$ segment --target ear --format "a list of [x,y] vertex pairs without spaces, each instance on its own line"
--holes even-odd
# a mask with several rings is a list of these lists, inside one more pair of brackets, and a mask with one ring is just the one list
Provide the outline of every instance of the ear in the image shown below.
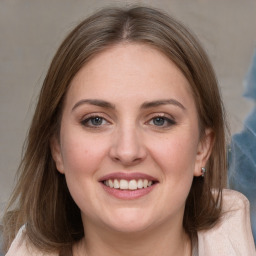
[[50,141],[50,143],[51,153],[56,165],[57,170],[61,173],[64,174],[64,170],[63,159],[61,152],[61,148],[59,140],[55,137],[57,136],[53,136]]
[[212,131],[213,130],[209,128],[205,130],[204,134],[199,142],[197,150],[196,161],[195,165],[194,176],[200,176],[202,175],[201,168],[206,166],[208,160],[211,154],[213,145],[214,145],[214,132]]

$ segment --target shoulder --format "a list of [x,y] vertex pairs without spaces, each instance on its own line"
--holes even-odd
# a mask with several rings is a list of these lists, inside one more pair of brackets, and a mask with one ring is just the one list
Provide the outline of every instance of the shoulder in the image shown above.
[[255,246],[254,243],[251,228],[249,209],[249,203],[246,197],[242,194],[236,191],[226,189],[223,190],[222,215],[220,221],[212,228],[208,230],[198,232],[198,237],[199,255],[215,256],[216,255],[230,256],[241,255],[256,256]]
[[7,256],[29,256],[27,255],[35,256],[58,256],[58,254],[54,253],[46,253],[42,252],[35,247],[29,240],[26,235],[25,225],[19,231],[12,243],[6,255]]

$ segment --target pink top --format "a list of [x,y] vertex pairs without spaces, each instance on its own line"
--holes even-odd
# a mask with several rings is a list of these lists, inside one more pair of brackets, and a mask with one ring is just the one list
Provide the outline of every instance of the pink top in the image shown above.
[[[251,229],[249,210],[249,202],[241,193],[234,191],[225,189],[223,192],[223,215],[220,222],[211,229],[209,230],[198,232],[198,255],[201,256],[256,256],[256,252]],[[25,228],[21,228],[13,242],[6,256],[58,256],[58,253],[48,253],[46,254],[41,252],[32,245],[29,241],[24,238]]]

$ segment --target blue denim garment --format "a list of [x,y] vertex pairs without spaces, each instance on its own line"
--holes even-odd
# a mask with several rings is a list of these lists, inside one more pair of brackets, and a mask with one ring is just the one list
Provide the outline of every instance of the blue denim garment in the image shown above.
[[255,51],[252,64],[250,68],[247,76],[245,80],[245,85],[246,89],[244,95],[245,97],[254,100],[254,107],[252,111],[246,119],[244,123],[244,129],[239,133],[233,135],[230,147],[229,156],[229,169],[228,174],[229,186],[233,189],[241,192],[248,198],[250,202],[251,212],[251,217],[252,227],[254,239],[256,245],[256,51]]

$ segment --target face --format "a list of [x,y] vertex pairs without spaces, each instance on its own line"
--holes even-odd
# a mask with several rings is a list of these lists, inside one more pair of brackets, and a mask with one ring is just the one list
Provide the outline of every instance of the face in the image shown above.
[[70,192],[81,211],[84,227],[96,227],[125,232],[132,232],[155,229],[161,225],[182,226],[182,222],[185,203],[194,176],[201,176],[201,169],[205,164],[210,151],[211,137],[210,132],[206,132],[205,140],[200,141],[197,111],[189,83],[175,64],[159,51],[147,45],[126,43],[114,46],[97,55],[78,72],[71,83],[64,105],[59,139],[53,139],[51,147],[58,171],[65,175]]

